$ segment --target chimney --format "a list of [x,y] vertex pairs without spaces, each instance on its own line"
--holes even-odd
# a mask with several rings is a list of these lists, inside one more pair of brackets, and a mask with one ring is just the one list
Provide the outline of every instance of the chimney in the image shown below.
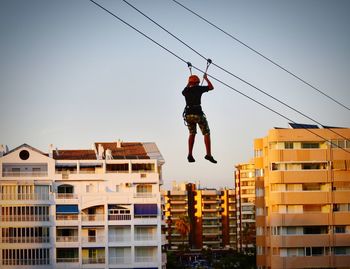
[[117,148],[121,148],[122,146],[122,142],[119,138],[117,141]]
[[102,145],[100,144],[98,144],[98,159],[101,160],[103,159],[104,155],[104,149]]
[[5,152],[5,148],[3,144],[0,144],[0,157],[4,156]]
[[49,144],[49,150],[48,154],[49,152],[49,157],[52,158],[53,158],[53,152],[54,148],[53,144]]

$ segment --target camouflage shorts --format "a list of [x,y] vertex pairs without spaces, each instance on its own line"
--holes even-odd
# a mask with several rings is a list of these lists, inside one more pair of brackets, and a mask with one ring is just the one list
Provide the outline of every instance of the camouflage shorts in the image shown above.
[[185,116],[185,120],[187,124],[188,128],[190,134],[196,134],[197,132],[197,124],[198,124],[200,128],[203,135],[211,134],[210,133],[210,131],[208,123],[206,118],[205,115],[201,115],[189,114]]

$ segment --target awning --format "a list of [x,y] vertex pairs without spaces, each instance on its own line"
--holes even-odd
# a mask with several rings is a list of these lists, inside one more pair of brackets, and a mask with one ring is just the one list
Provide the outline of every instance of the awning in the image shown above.
[[79,213],[78,206],[79,205],[56,205],[56,214],[77,214]]
[[134,204],[134,215],[148,216],[152,216],[157,215],[158,211],[158,207],[157,204]]

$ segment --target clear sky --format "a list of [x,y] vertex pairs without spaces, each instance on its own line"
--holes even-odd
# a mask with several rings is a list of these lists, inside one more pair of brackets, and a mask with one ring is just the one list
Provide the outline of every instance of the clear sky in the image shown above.
[[[181,119],[185,101],[181,93],[185,86],[189,72],[187,65],[123,24],[87,0],[62,1],[32,0],[0,0],[0,144],[6,144],[11,149],[25,143],[46,152],[50,143],[62,149],[90,148],[94,141],[127,141],[156,142],[166,162],[162,171],[166,188],[174,181],[200,181],[202,187],[233,187],[233,173],[235,164],[249,161],[253,155],[253,140],[266,135],[269,129],[276,127],[288,127],[288,121],[261,107],[214,80],[215,90],[203,95],[202,102],[211,130],[213,154],[218,161],[217,166],[203,159],[205,154],[202,134],[198,133],[194,150],[195,164],[186,163],[188,132]],[[350,0],[300,0],[290,1],[268,0],[221,1],[207,0],[179,1],[241,40],[300,76],[341,102],[350,107]],[[322,96],[191,14],[170,0],[129,0],[133,4],[181,39],[217,64],[248,81],[325,125],[350,127],[350,112]],[[195,66],[205,69],[205,61],[119,0],[95,0]],[[236,79],[211,66],[208,73],[286,115],[296,122],[314,123],[272,101]]]

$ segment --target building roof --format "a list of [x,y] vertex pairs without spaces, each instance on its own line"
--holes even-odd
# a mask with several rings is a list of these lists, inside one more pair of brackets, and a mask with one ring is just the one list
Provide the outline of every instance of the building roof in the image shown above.
[[112,159],[156,159],[165,162],[157,147],[155,143],[126,142],[119,142],[97,142],[93,144],[94,149],[67,150],[53,150],[53,158],[57,160],[94,160],[98,159],[98,153],[99,149],[102,150],[104,158],[106,157],[106,151],[109,150],[111,155]]

